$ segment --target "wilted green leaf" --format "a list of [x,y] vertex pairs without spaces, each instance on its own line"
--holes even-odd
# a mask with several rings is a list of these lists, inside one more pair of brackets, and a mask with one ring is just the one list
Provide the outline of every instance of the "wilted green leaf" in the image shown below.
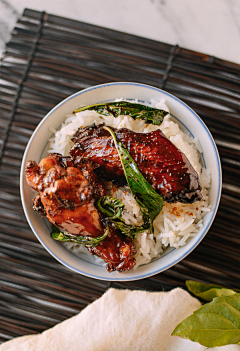
[[73,242],[81,244],[87,247],[91,247],[99,245],[102,241],[105,239],[109,232],[109,228],[108,226],[105,232],[102,236],[95,237],[87,236],[74,235],[67,232],[68,231],[61,232],[57,227],[53,226],[52,232],[51,235],[52,239],[59,241],[66,242]]
[[120,115],[126,115],[130,116],[134,119],[140,119],[145,121],[145,123],[156,125],[160,125],[165,117],[169,112],[162,110],[154,108],[141,104],[124,101],[119,101],[117,102],[113,102],[103,103],[81,107],[73,112],[76,113],[86,110],[93,110],[102,115],[108,116],[110,115],[116,117]]
[[150,227],[150,222],[148,217],[143,224],[144,225],[139,226],[130,224],[126,224],[121,215],[124,208],[124,205],[121,200],[115,198],[111,196],[106,196],[99,198],[96,203],[96,206],[100,213],[106,217],[114,224],[115,228],[118,228],[121,232],[123,234],[131,238],[131,239],[135,239],[136,235],[140,233],[149,229]]
[[100,213],[106,217],[110,218],[112,220],[117,219],[122,216],[122,212],[125,206],[124,205],[121,200],[118,199],[108,195],[100,198],[96,201],[96,206]]

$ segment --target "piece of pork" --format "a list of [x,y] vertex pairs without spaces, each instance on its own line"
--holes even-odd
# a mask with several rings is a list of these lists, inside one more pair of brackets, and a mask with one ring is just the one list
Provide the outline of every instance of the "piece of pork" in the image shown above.
[[[62,230],[74,235],[97,237],[103,235],[107,227],[107,222],[100,214],[95,206],[95,201],[99,198],[106,195],[106,190],[104,185],[94,171],[94,167],[91,162],[85,162],[77,164],[70,158],[63,157],[58,154],[51,154],[47,157],[42,159],[39,165],[34,161],[28,161],[26,169],[26,177],[28,185],[39,193],[34,200],[34,209],[38,211],[42,216],[46,215],[49,221]],[[87,247],[90,252],[102,258],[107,264],[107,269],[110,271],[117,270],[121,272],[129,270],[134,266],[136,250],[134,245],[131,240],[122,235],[119,231],[109,225],[109,234],[100,244],[92,248]]]
[[[194,169],[185,155],[159,130],[148,133],[137,133],[124,128],[119,130],[111,128],[114,132],[118,141],[123,143],[138,167],[140,172],[156,191],[162,195],[163,199],[169,203],[177,202],[188,203],[192,203],[201,199],[202,197],[198,174]],[[70,151],[71,157],[92,161],[100,166],[95,170],[99,175],[120,185],[126,185],[126,180],[119,156],[112,137],[109,132],[103,129],[103,125],[97,126],[93,126],[84,128],[77,131],[73,138],[74,145]]]

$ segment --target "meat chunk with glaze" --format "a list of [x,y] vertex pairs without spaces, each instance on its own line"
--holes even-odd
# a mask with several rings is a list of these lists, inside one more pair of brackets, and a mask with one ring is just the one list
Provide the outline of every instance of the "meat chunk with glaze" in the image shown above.
[[[27,174],[27,182],[30,187],[39,192],[40,199],[48,219],[52,223],[62,230],[65,230],[72,234],[79,235],[88,235],[97,237],[104,231],[100,220],[100,216],[94,205],[95,199],[100,197],[106,195],[106,190],[101,180],[97,180],[97,176],[93,171],[93,166],[89,163],[84,163],[78,168],[73,166],[73,162],[56,154],[52,154],[47,157],[42,159],[38,166],[35,161],[28,161],[26,170]],[[70,162],[71,166],[65,166],[64,162]],[[38,196],[38,206],[41,207],[40,202]],[[36,209],[36,199],[34,203]]]
[[[148,133],[137,133],[125,128],[119,129],[110,128],[114,131],[118,141],[124,144],[133,159],[144,177],[163,198],[166,202],[171,203],[178,201],[184,203],[192,203],[202,199],[201,188],[198,175],[185,155],[159,130]],[[74,143],[70,153],[73,157],[83,160],[87,159],[99,165],[96,170],[99,175],[120,185],[125,185],[126,181],[120,159],[112,137],[108,131],[104,130],[103,125],[98,126],[94,125],[93,126],[79,129],[72,139]]]
[[[39,193],[33,201],[34,207],[42,216],[46,215],[49,221],[62,230],[70,233],[76,235],[97,237],[103,235],[106,230],[107,224],[106,220],[100,214],[95,206],[95,201],[106,194],[106,190],[103,183],[94,172],[94,165],[90,162],[85,162],[77,163],[70,158],[62,156],[58,154],[51,154],[47,157],[42,159],[38,165],[35,161],[28,161],[26,169],[26,177],[28,185]],[[103,259],[107,264],[107,270],[112,271],[117,270],[121,272],[129,270],[134,266],[136,250],[134,245],[131,240],[125,237],[117,230],[110,226],[108,236],[98,245],[94,247],[87,247],[91,253]]]

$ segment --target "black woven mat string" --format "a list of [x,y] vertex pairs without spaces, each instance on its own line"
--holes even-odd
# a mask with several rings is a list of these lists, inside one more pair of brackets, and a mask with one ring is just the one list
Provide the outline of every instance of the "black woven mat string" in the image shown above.
[[32,49],[30,53],[28,63],[24,71],[20,82],[16,91],[15,99],[14,100],[10,117],[9,123],[7,127],[1,150],[0,151],[0,165],[2,164],[1,163],[5,148],[8,138],[11,127],[14,117],[18,104],[18,102],[22,89],[23,84],[27,76],[32,63],[33,58],[37,48],[39,40],[40,40],[42,33],[42,29],[44,25],[44,22],[46,22],[48,14],[47,15],[44,11],[41,13],[40,22],[38,29],[37,35]]
[[162,80],[161,89],[165,89],[164,88],[167,82],[169,75],[170,71],[172,68],[173,61],[176,56],[178,53],[180,49],[178,45],[176,45],[171,48],[171,49],[168,61],[167,60],[167,65],[166,70],[163,76]]

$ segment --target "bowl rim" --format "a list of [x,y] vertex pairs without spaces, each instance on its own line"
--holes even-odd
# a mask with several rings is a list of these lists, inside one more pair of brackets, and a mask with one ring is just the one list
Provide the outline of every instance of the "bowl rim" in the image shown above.
[[[216,215],[219,205],[221,197],[222,183],[222,169],[218,150],[215,142],[207,126],[194,110],[183,101],[175,96],[164,90],[150,85],[132,82],[111,82],[109,83],[105,83],[92,86],[77,92],[69,96],[60,102],[47,113],[37,126],[29,140],[25,149],[22,160],[20,174],[20,192],[22,204],[26,218],[34,234],[43,246],[55,259],[68,268],[75,272],[91,278],[108,281],[133,281],[147,278],[162,272],[172,267],[190,254],[204,238],[212,224]],[[211,216],[205,226],[204,230],[193,245],[179,257],[178,257],[170,263],[159,269],[139,275],[128,277],[122,274],[117,277],[111,277],[111,273],[108,273],[110,277],[103,277],[86,272],[79,269],[64,261],[62,258],[58,257],[56,253],[52,251],[40,237],[33,225],[29,216],[25,201],[23,187],[24,187],[25,167],[28,152],[31,147],[32,140],[33,140],[41,127],[50,116],[55,111],[68,101],[87,92],[97,89],[112,86],[116,86],[118,85],[123,85],[138,86],[152,89],[162,93],[164,95],[168,96],[182,105],[190,111],[201,124],[206,131],[213,148],[216,157],[218,173],[218,180],[217,199],[211,212]],[[150,263],[161,259],[176,249],[172,248],[165,256],[161,256]],[[192,134],[190,130],[176,117],[171,115],[176,119]]]

